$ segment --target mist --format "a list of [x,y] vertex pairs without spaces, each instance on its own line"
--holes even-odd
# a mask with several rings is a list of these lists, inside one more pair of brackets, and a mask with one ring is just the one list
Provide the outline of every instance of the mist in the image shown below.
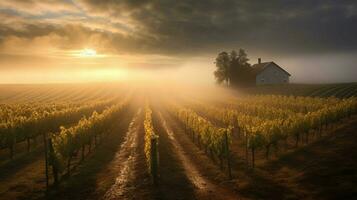
[[[210,55],[192,58],[179,58],[180,62],[173,64],[166,64],[152,62],[148,63],[144,63],[129,64],[123,67],[114,60],[114,64],[107,66],[107,61],[96,60],[95,64],[82,63],[54,64],[48,60],[36,61],[30,65],[26,64],[10,65],[14,62],[6,63],[7,66],[14,66],[0,68],[0,83],[7,83],[74,83],[97,82],[130,81],[133,83],[143,81],[168,83],[200,85],[215,85],[215,79],[213,75],[215,68],[214,60],[216,56],[214,53]],[[337,54],[331,54],[311,55],[302,55],[282,57],[278,55],[261,55],[253,54],[249,61],[252,65],[256,63],[259,56],[264,62],[273,61],[291,73],[291,83],[326,83],[353,82],[357,81],[357,53]]]
[[357,7],[354,1],[335,1],[266,2],[241,0],[194,2],[187,0],[178,2],[170,1],[82,1],[0,1],[0,83],[52,83],[122,81],[126,80],[173,81],[181,83],[204,84],[213,85],[215,81],[212,74],[215,68],[214,62],[218,52],[245,49],[251,64],[255,64],[260,57],[264,61],[273,61],[291,73],[291,83],[319,83],[352,82],[357,81],[356,74],[357,41],[356,36]]

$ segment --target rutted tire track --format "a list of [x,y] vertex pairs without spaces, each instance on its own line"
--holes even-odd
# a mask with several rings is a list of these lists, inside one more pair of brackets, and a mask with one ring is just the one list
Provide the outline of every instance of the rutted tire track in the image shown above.
[[114,185],[112,185],[110,189],[106,192],[102,199],[134,199],[135,189],[135,185],[136,173],[135,166],[138,159],[139,150],[139,144],[138,140],[141,123],[140,116],[142,109],[140,108],[132,120],[126,133],[124,141],[121,146],[110,166],[118,168],[119,173],[115,181]]
[[195,186],[195,194],[197,199],[203,199],[207,200],[208,199],[217,200],[221,199],[227,200],[240,199],[237,195],[230,191],[214,183],[202,175],[190,158],[187,155],[187,153],[177,140],[175,135],[171,128],[166,121],[159,111],[159,117],[160,121],[172,144],[178,157],[182,164],[186,174],[191,183]]
[[155,194],[155,199],[166,200],[188,200],[195,199],[194,187],[191,183],[187,176],[183,166],[180,160],[174,151],[176,151],[171,142],[166,131],[162,125],[157,109],[153,109],[153,125],[156,133],[159,137],[158,151],[159,155],[158,172],[159,170],[159,181],[158,185],[154,188]]

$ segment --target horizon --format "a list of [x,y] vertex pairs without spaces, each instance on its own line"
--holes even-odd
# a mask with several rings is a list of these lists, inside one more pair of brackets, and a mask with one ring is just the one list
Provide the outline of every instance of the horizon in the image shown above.
[[0,1],[0,84],[7,84],[112,82],[117,81],[166,81],[213,85],[214,79],[215,59],[220,52],[243,49],[247,52],[250,64],[256,64],[259,57],[264,62],[273,61],[292,74],[291,83],[340,83],[357,82],[357,29],[354,25],[357,21],[357,3],[346,1],[335,2],[329,1],[301,1],[297,3],[245,1],[226,1],[222,2],[210,1],[203,3],[186,0],[178,2],[144,1],[117,1],[61,0],[29,1],[16,0],[12,1]]
[[352,199],[357,193],[357,148],[357,26],[357,1],[309,0],[292,1],[276,0],[80,0],[0,0],[0,199],[79,199],[212,200],[269,199]]

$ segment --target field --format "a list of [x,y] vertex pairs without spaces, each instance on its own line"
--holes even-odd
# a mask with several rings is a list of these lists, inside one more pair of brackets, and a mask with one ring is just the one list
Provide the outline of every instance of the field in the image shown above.
[[346,98],[354,96],[357,96],[357,83],[340,83],[338,84],[292,84],[281,86],[263,86],[251,88],[246,89],[245,93],[246,92],[250,94],[271,94],[288,95],[301,96],[324,97],[328,97],[332,96],[340,98]]
[[355,147],[357,139],[357,83],[347,84],[266,86],[238,91],[225,90],[217,88],[190,90],[182,88],[170,88],[108,84],[21,85],[0,85],[0,199],[188,199],[337,199],[353,199],[357,194],[357,151]]

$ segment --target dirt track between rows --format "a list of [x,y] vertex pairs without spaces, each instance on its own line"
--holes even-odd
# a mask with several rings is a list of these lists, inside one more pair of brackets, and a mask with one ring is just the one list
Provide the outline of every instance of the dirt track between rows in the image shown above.
[[139,136],[140,128],[142,121],[142,109],[140,108],[132,120],[129,126],[128,130],[125,135],[124,141],[121,145],[119,150],[116,154],[113,160],[110,165],[113,169],[118,172],[115,182],[111,187],[105,194],[102,199],[110,200],[113,199],[135,199],[135,187],[136,173],[135,166],[138,160],[139,148]]
[[173,147],[176,155],[179,159],[184,169],[186,175],[190,181],[190,182],[194,187],[195,198],[205,200],[226,200],[241,199],[232,191],[216,183],[209,178],[203,175],[200,170],[197,166],[192,160],[192,158],[188,156],[191,152],[191,148],[187,146],[183,146],[177,139],[177,133],[175,134],[171,126],[167,120],[171,117],[166,113],[164,117],[162,112],[159,112],[158,116],[163,127],[168,136]]

